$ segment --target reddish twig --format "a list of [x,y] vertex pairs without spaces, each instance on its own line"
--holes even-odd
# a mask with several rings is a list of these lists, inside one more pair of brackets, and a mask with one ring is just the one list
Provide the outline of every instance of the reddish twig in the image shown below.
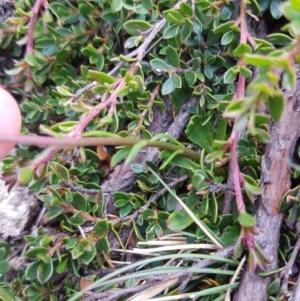
[[[39,13],[40,8],[42,5],[46,6],[46,0],[36,0],[36,1],[31,11],[32,16],[31,17],[28,26],[28,39],[26,47],[26,54],[34,52],[33,51],[34,47],[33,48],[34,42],[34,29],[36,22],[38,13]],[[27,78],[29,78],[30,79],[32,77],[29,68],[27,68],[26,72]]]
[[42,5],[46,5],[46,0],[36,0],[36,1],[31,11],[32,15],[29,22],[28,27],[28,40],[26,48],[26,54],[28,53],[32,53],[33,51],[34,32],[34,28],[36,23],[38,13],[39,13],[40,8]]

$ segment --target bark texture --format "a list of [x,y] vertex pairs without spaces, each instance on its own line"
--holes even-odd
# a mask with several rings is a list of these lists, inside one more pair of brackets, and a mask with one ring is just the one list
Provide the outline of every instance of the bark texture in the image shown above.
[[[271,121],[270,126],[271,143],[267,145],[265,154],[262,160],[261,171],[261,183],[263,190],[257,209],[256,214],[257,225],[260,231],[256,239],[271,262],[269,266],[269,270],[277,269],[277,261],[279,242],[280,230],[282,223],[283,215],[278,213],[278,206],[283,196],[290,188],[291,183],[290,164],[295,150],[296,144],[300,136],[300,74],[299,67],[296,65],[297,73],[297,83],[295,91],[291,92],[284,91],[286,106],[281,121],[277,123]],[[268,301],[267,288],[273,279],[270,277],[266,278],[262,278],[258,275],[258,271],[251,271],[247,268],[244,273],[241,284],[234,298],[235,301]]]

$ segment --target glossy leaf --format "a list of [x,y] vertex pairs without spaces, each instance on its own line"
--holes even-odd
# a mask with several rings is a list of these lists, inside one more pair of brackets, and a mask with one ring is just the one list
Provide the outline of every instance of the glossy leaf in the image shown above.
[[123,26],[126,31],[126,32],[132,36],[137,36],[143,33],[152,28],[152,25],[149,23],[145,21],[139,20],[130,20],[126,22],[125,22]]
[[93,70],[89,70],[88,73],[88,77],[91,79],[96,80],[102,83],[113,83],[115,80],[115,78],[105,73],[98,71]]
[[179,56],[177,52],[173,47],[169,45],[166,49],[166,56],[169,63],[174,67],[178,67],[179,65]]
[[210,125],[207,123],[204,125],[202,125],[203,120],[198,116],[193,116],[190,120],[190,121],[185,132],[189,140],[190,140],[195,143],[199,146],[206,150],[207,154],[208,153],[212,152],[213,137]]
[[153,69],[157,72],[159,73],[164,72],[168,72],[171,68],[171,66],[170,66],[164,61],[160,59],[154,59],[150,61],[150,64]]
[[181,231],[185,229],[193,223],[193,220],[186,212],[176,211],[169,215],[169,217],[167,221],[167,225],[170,230],[178,232],[179,231]]
[[49,262],[50,263],[42,263],[41,261],[38,267],[37,274],[37,278],[42,284],[48,281],[51,277],[53,273],[53,263],[51,259]]
[[246,227],[254,227],[256,225],[256,221],[254,217],[249,214],[245,212],[244,212],[239,215],[238,220],[241,225],[241,226]]
[[278,122],[280,119],[282,115],[285,105],[285,101],[282,92],[278,91],[278,92],[271,97],[270,95],[268,98],[268,105],[270,113],[273,119]]

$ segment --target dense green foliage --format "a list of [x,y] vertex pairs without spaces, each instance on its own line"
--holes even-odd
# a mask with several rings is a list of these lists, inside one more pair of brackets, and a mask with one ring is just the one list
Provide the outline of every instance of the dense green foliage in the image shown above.
[[[95,296],[113,300],[127,300],[132,293],[128,288],[142,285],[144,277],[158,273],[194,273],[197,277],[189,282],[183,291],[205,300],[223,300],[227,288],[238,287],[238,281],[229,282],[239,262],[231,259],[217,258],[211,269],[193,268],[192,259],[199,259],[199,245],[195,245],[196,252],[184,251],[189,260],[179,261],[180,256],[162,249],[156,252],[161,255],[155,259],[136,257],[137,262],[122,269],[111,260],[113,237],[125,251],[128,241],[120,233],[125,226],[132,226],[130,236],[141,250],[148,247],[140,243],[178,233],[183,240],[177,240],[178,246],[203,243],[203,254],[209,254],[209,248],[216,249],[230,245],[238,241],[235,255],[242,253],[241,242],[255,228],[255,220],[250,214],[261,191],[259,186],[260,166],[263,144],[270,141],[267,124],[272,119],[278,122],[284,109],[284,98],[279,86],[280,78],[285,89],[293,89],[295,82],[294,65],[300,54],[300,7],[296,0],[289,2],[281,9],[281,1],[252,0],[247,3],[241,1],[241,11],[247,7],[251,24],[264,13],[270,14],[270,18],[280,19],[283,15],[288,21],[284,31],[260,37],[254,32],[245,30],[246,15],[239,15],[236,3],[225,1],[171,1],[132,0],[20,1],[15,2],[15,14],[0,26],[0,70],[1,84],[19,98],[23,117],[23,133],[43,134],[58,138],[101,137],[111,141],[115,138],[141,138],[122,148],[110,150],[112,158],[101,146],[58,149],[50,147],[41,152],[39,148],[23,144],[18,147],[16,155],[3,159],[5,175],[18,175],[18,179],[36,193],[47,208],[46,220],[54,222],[54,228],[46,223],[38,228],[37,235],[28,235],[24,237],[28,247],[25,256],[30,264],[21,268],[11,282],[7,281],[9,246],[7,242],[0,242],[0,300],[57,300],[80,297],[76,293],[88,285],[83,283],[83,276],[100,288]],[[105,197],[101,187],[112,168],[125,159],[128,165],[151,140],[166,139],[173,148],[158,143],[153,145],[160,148],[160,163],[133,164],[132,168],[137,177],[133,192],[113,191],[113,197],[120,216],[107,216],[105,209]],[[189,109],[191,117],[183,135],[178,140],[165,133],[154,135],[148,127],[155,122],[155,112],[157,108],[166,114],[170,102],[174,117],[191,98],[196,98],[197,104]],[[224,198],[229,173],[228,159],[236,146],[237,150],[245,210],[234,204],[231,214],[222,214],[220,207]],[[248,251],[258,260],[254,266],[265,267],[265,259],[256,246]],[[189,190],[181,182],[170,188],[164,183],[169,179],[173,180],[185,175]],[[160,295],[181,294],[178,281],[169,285],[169,291]],[[172,266],[157,270],[155,266],[163,266],[172,257],[180,267]],[[281,263],[288,258],[287,244],[282,244]],[[270,114],[258,113],[257,108],[266,103]],[[118,268],[103,278],[100,273],[111,268]],[[164,188],[164,193],[154,200],[150,197]],[[249,83],[247,91],[241,84],[241,76]],[[246,129],[245,134],[237,141],[236,134]],[[295,202],[294,216],[296,220],[299,209]],[[285,236],[287,241],[294,238],[290,233]],[[145,265],[144,270],[134,270]],[[227,270],[220,269],[227,263]],[[118,287],[124,293],[118,295]],[[121,140],[117,145],[125,146]],[[24,162],[31,162],[25,168]]]

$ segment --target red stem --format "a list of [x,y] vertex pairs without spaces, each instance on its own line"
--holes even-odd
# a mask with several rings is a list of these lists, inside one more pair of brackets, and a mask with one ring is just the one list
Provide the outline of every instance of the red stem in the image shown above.
[[28,40],[26,48],[26,53],[31,53],[33,50],[34,30],[34,28],[39,10],[42,4],[43,5],[45,1],[46,0],[36,0],[36,1],[31,11],[32,15],[29,22],[28,29]]
[[[31,53],[33,52],[34,46],[33,48],[34,40],[34,29],[36,22],[38,13],[42,5],[45,5],[46,1],[47,0],[36,0],[36,1],[31,11],[32,15],[29,22],[28,27],[28,39],[26,47],[26,54]],[[27,77],[30,78],[31,78],[31,74],[28,68],[27,71]]]
[[[237,206],[239,213],[245,212],[245,206],[242,195],[241,186],[241,177],[239,168],[238,163],[237,144],[238,138],[238,132],[234,126],[230,138],[230,148],[231,146],[230,153],[231,153],[230,170],[233,175],[234,188],[236,197]],[[249,35],[246,22],[246,6],[243,0],[242,0],[240,7],[240,19],[239,17],[241,35],[240,33],[240,43],[246,43]],[[245,93],[245,85],[246,83],[245,78],[240,72],[239,76],[236,91],[234,96],[234,100],[239,99],[244,97]],[[245,64],[242,60],[237,63],[242,66],[245,66]],[[236,124],[238,121],[239,117],[237,117]]]

